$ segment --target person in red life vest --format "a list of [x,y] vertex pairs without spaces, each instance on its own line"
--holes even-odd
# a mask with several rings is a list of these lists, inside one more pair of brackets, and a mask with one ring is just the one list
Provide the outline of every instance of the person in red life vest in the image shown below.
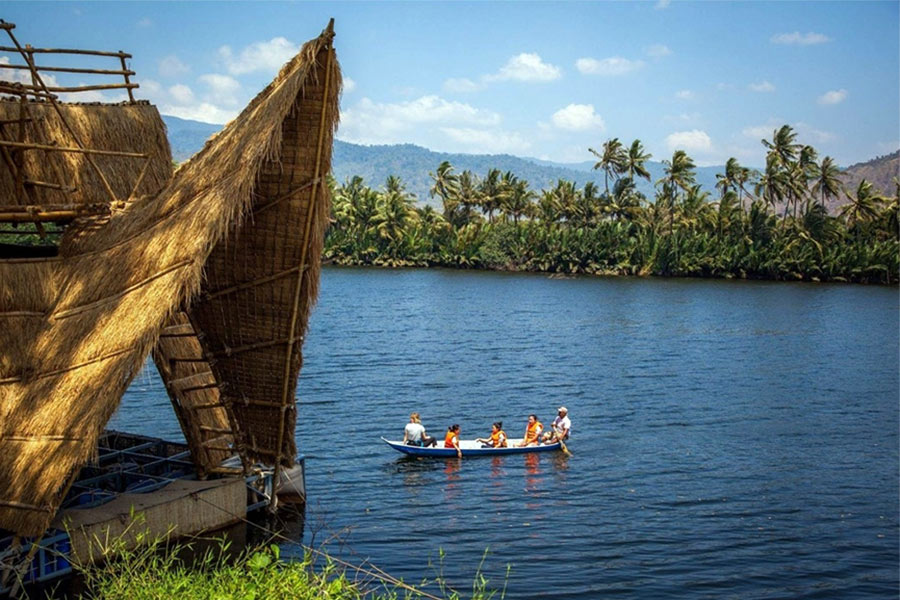
[[449,427],[445,436],[444,448],[455,448],[459,458],[461,458],[462,454],[459,443],[459,437],[460,427],[458,424],[454,424]]
[[530,414],[528,418],[528,422],[523,440],[518,446],[521,447],[540,444],[541,434],[543,430],[543,425],[538,420],[536,414]]
[[477,438],[476,442],[482,443],[482,448],[496,448],[507,447],[507,437],[505,433],[502,429],[502,422],[500,421],[493,423],[492,430],[490,438]]
[[551,424],[551,430],[545,434],[543,439],[544,443],[549,443],[568,439],[571,427],[571,422],[568,416],[568,412],[565,406],[558,407],[558,414]]

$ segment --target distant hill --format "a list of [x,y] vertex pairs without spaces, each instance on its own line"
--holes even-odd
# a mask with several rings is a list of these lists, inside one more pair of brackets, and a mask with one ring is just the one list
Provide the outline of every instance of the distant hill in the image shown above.
[[[900,149],[898,151],[888,155],[878,157],[869,161],[852,165],[845,170],[846,176],[844,180],[845,187],[850,193],[854,192],[863,178],[872,183],[874,187],[887,196],[892,196],[897,192],[892,179],[900,176]],[[843,196],[838,205],[844,204],[848,201]]]
[[[433,172],[442,161],[447,160],[454,166],[456,173],[467,169],[482,177],[491,167],[510,172],[530,182],[532,189],[538,190],[554,185],[558,179],[573,180],[579,187],[592,180],[603,187],[603,173],[592,169],[595,161],[589,160],[577,163],[558,163],[532,158],[522,158],[506,154],[492,155],[459,154],[435,152],[412,144],[365,146],[335,140],[332,165],[334,176],[341,182],[354,175],[362,176],[370,187],[380,188],[389,174],[398,175],[406,182],[408,190],[416,195],[420,201],[437,206],[440,201],[429,198],[428,191],[432,183],[428,173]],[[202,148],[205,141],[214,133],[220,130],[220,126],[163,115],[166,125],[174,159],[180,163]],[[900,173],[900,151],[846,168],[845,187],[852,192],[864,176],[886,195],[894,194],[892,179]],[[697,168],[697,182],[715,198],[716,173],[724,172],[724,165]],[[650,161],[648,167],[653,183],[664,175],[662,162]],[[640,179],[637,186],[646,195],[651,198],[655,192],[652,184]],[[833,213],[848,200],[844,196],[829,201],[829,211]]]
[[[574,180],[579,187],[591,180],[603,187],[603,173],[592,169],[595,160],[578,163],[557,163],[530,158],[521,158],[507,154],[489,155],[461,154],[436,152],[411,144],[365,146],[335,140],[332,165],[334,176],[341,182],[354,175],[362,176],[370,187],[381,187],[389,174],[399,175],[406,183],[408,189],[422,202],[437,205],[439,200],[428,198],[432,181],[427,173],[434,172],[442,161],[449,160],[457,173],[467,169],[482,177],[491,168],[509,171],[530,182],[532,189],[538,190],[554,185],[558,179]],[[174,160],[182,162],[202,148],[206,139],[222,127],[164,115]],[[722,167],[700,167],[697,181],[713,194],[715,190],[715,174],[722,171]],[[653,181],[663,177],[663,165],[658,162],[650,162],[648,167]],[[645,195],[653,197],[653,184],[640,179],[637,186]]]

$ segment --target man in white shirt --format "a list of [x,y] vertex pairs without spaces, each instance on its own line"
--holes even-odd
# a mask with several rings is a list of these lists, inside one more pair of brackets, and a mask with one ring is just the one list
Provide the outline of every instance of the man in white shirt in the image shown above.
[[560,439],[565,440],[569,438],[571,427],[571,422],[568,416],[568,409],[564,406],[558,407],[558,414],[551,424],[551,431],[546,433],[544,439],[545,443],[550,442],[554,442]]

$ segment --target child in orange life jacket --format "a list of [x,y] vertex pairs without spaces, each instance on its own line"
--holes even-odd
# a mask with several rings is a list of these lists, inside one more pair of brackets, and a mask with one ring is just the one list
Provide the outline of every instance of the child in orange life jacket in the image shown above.
[[456,448],[457,456],[461,458],[462,456],[461,450],[459,444],[459,437],[460,427],[458,424],[454,424],[449,427],[445,436],[444,448]]
[[492,432],[490,438],[477,438],[476,442],[482,443],[482,448],[494,448],[507,447],[507,437],[504,431],[502,431],[502,422],[500,421],[493,423]]
[[538,420],[536,414],[529,414],[528,422],[523,440],[518,446],[521,447],[539,444],[541,434],[543,430],[543,425]]

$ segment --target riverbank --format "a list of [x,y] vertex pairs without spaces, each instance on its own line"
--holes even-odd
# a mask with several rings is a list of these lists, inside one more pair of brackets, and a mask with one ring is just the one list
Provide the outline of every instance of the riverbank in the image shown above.
[[780,225],[772,215],[762,220],[768,225],[745,233],[740,229],[732,235],[719,235],[701,228],[665,233],[636,222],[609,221],[580,227],[563,224],[548,225],[531,221],[516,223],[474,223],[460,229],[446,228],[429,236],[421,230],[424,215],[416,218],[401,244],[386,243],[375,231],[332,228],[326,235],[324,257],[326,264],[349,266],[444,268],[574,275],[679,277],[784,281],[834,282],[896,285],[900,280],[900,240],[886,236],[839,236],[829,243],[819,242],[790,224]]

